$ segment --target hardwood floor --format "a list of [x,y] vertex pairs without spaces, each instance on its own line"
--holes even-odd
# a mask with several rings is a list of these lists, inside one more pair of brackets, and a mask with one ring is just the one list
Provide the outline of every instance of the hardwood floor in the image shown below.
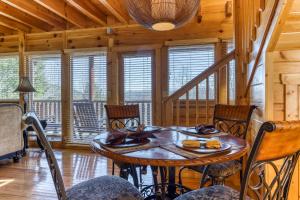
[[[55,190],[52,179],[45,156],[45,154],[40,152],[39,149],[30,149],[26,157],[22,158],[19,163],[14,163],[10,160],[6,160],[0,161],[0,199],[11,200],[53,200],[57,199]],[[78,183],[91,178],[111,174],[112,161],[89,151],[67,150],[55,150],[55,154],[62,172],[65,184],[67,188]],[[199,174],[187,171],[184,174],[184,184],[192,188],[198,188]],[[152,181],[149,168],[148,173],[144,178],[145,183],[151,183]]]

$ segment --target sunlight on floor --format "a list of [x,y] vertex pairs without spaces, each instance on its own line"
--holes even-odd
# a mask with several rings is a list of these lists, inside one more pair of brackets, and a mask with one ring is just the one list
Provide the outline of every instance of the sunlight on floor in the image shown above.
[[13,179],[3,179],[1,180],[0,178],[0,188],[13,182],[15,180]]

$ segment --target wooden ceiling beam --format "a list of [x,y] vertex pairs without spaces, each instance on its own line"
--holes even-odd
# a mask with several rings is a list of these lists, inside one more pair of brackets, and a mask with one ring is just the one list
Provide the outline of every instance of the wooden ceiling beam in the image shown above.
[[66,22],[62,19],[58,17],[54,14],[45,8],[43,7],[31,0],[0,0],[1,1],[25,13],[33,17],[51,25],[55,27],[62,28],[66,29]]
[[4,34],[5,35],[11,35],[16,34],[16,31],[14,30],[1,25],[0,26],[0,33]]
[[7,17],[0,15],[0,25],[4,26],[10,29],[12,29],[18,31],[22,31],[27,33],[31,32],[31,28],[22,23],[15,21]]
[[0,15],[10,18],[13,20],[17,21],[33,28],[36,28],[45,31],[51,31],[53,28],[54,27],[44,22],[25,13],[5,3],[0,1]]
[[93,5],[88,4],[90,3],[89,1],[75,0],[67,0],[68,3],[75,8],[88,17],[95,22],[99,24],[104,26],[107,25],[107,17],[99,11],[95,10],[92,9]]
[[120,22],[128,24],[127,23],[129,22],[130,18],[126,10],[122,9],[122,7],[119,0],[99,0],[99,1],[109,12],[113,14],[115,18],[119,20]]
[[73,7],[69,6],[64,0],[33,0],[37,3],[46,8],[57,15],[63,18],[74,25],[80,28],[84,28],[87,27],[88,22],[85,17],[80,13]]

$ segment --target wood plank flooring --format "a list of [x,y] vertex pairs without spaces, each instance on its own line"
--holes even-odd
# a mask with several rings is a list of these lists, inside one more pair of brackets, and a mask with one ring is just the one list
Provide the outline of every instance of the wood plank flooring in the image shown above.
[[[40,152],[39,149],[30,149],[26,157],[22,158],[19,163],[14,163],[9,160],[0,161],[0,200],[53,200],[57,199],[54,186],[45,156],[45,154]],[[109,159],[98,155],[89,151],[67,150],[55,150],[55,154],[62,172],[64,181],[67,188],[88,179],[105,175],[110,175],[112,163]],[[187,170],[184,174],[184,184],[192,188],[198,188],[199,176],[198,174]],[[152,181],[149,168],[148,173],[144,178],[145,183],[151,183]]]

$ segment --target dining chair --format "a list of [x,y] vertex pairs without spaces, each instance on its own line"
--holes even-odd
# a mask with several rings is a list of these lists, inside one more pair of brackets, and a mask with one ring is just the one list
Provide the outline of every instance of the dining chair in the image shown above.
[[[215,105],[213,121],[214,126],[219,130],[230,134],[239,138],[246,139],[247,131],[253,110],[257,107],[253,105],[228,105],[218,104]],[[180,169],[179,174],[179,184],[182,184],[182,171],[187,168],[197,172],[202,173],[200,187],[203,187],[208,180],[212,180],[212,185],[220,184],[218,185],[224,185],[225,179],[239,172],[240,172],[240,184],[242,181],[242,166],[243,160],[242,159],[222,163],[205,166],[200,166],[184,167]]]
[[[260,199],[266,199],[287,200],[293,175],[300,153],[300,121],[292,121],[288,122],[267,122],[263,123],[259,130],[248,158],[240,192],[227,186],[217,185],[199,189],[185,194],[175,199],[178,200],[198,200],[202,199],[217,200],[240,200],[251,199],[246,195],[251,195],[251,198]],[[268,170],[268,176],[266,176],[266,167]]]
[[[111,130],[115,130],[122,129],[128,127],[136,126],[140,125],[140,118],[139,105],[135,104],[136,105],[105,105],[106,115],[107,113],[107,119],[108,129]],[[115,173],[115,164],[119,165],[120,171],[120,176],[127,179],[129,174],[132,176],[133,180],[135,186],[138,187],[140,186],[138,178],[138,174],[136,168],[140,168],[139,179],[140,177],[140,182],[142,182],[142,174],[146,174],[146,167],[144,166],[138,166],[130,164],[124,163],[116,163],[113,161],[112,171],[112,175],[116,174]]]
[[137,105],[105,105],[106,112],[107,116],[108,128],[111,130],[113,130],[125,128],[131,126],[136,126],[140,125],[140,118],[139,105],[135,104]]
[[99,177],[85,181],[81,183],[77,184],[66,190],[64,185],[63,180],[58,164],[51,146],[47,140],[40,122],[34,112],[30,112],[25,114],[23,118],[24,122],[28,125],[32,126],[36,132],[45,150],[45,154],[47,159],[50,170],[54,183],[57,195],[59,200],[110,200],[142,200],[143,198],[139,192],[132,184],[125,180],[119,177],[113,176],[105,176]]

